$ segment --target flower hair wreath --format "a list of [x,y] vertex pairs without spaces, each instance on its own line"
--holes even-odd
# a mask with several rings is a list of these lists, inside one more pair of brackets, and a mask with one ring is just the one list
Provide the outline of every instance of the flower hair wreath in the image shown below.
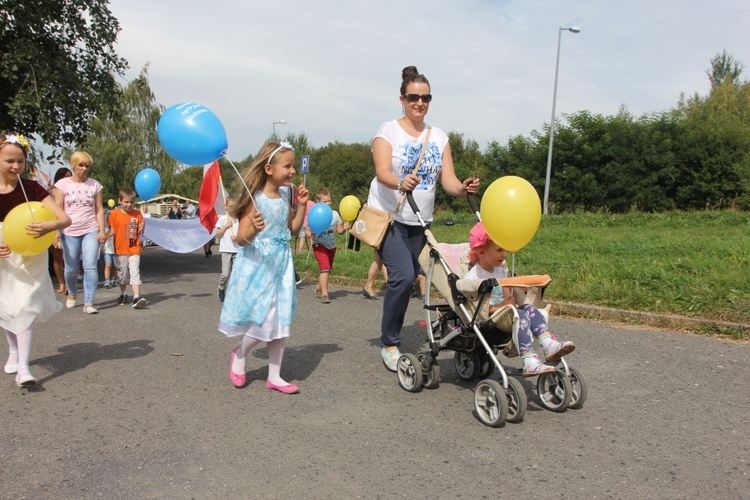
[[1,144],[9,143],[11,144],[15,144],[19,145],[28,151],[30,144],[28,140],[22,135],[18,134],[19,135],[5,135],[3,140]]

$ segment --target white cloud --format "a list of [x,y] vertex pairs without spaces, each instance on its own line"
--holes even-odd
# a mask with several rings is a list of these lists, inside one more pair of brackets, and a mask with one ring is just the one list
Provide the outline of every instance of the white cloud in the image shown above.
[[709,59],[724,48],[750,66],[750,41],[746,28],[750,23],[750,4],[744,1],[699,2],[695,0],[604,2],[589,0],[552,2],[514,0],[434,1],[265,1],[217,0],[213,2],[179,1],[114,0],[110,7],[122,26],[117,52],[131,62],[130,79],[150,61],[149,80],[158,101],[167,107],[186,100],[200,103],[216,112],[227,130],[230,158],[239,160],[256,151],[271,133],[273,121],[288,120],[288,125],[277,125],[277,133],[305,133],[316,147],[332,142],[368,142],[380,122],[399,116],[398,90],[401,68],[414,63],[430,80],[435,97],[427,120],[433,125],[458,132],[484,146],[493,138],[503,142],[511,135],[526,134],[550,121],[558,26],[580,25],[581,34],[563,33],[557,108],[558,115],[585,109],[610,116],[624,103],[636,115],[667,110],[676,104],[681,92],[706,94]]

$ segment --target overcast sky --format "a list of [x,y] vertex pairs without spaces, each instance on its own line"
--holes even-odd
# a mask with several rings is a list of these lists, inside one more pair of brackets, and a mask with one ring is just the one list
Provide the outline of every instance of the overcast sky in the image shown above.
[[[149,63],[149,82],[158,102],[166,107],[187,101],[203,104],[219,117],[227,131],[230,159],[239,161],[256,152],[272,133],[274,121],[287,120],[287,125],[276,125],[277,134],[306,133],[315,148],[334,142],[369,142],[380,123],[402,115],[398,97],[402,67],[414,64],[430,81],[433,100],[426,122],[478,142],[483,150],[492,139],[505,144],[509,136],[526,135],[550,122],[559,27],[579,26],[581,33],[562,32],[557,115],[584,110],[611,116],[624,104],[635,116],[668,110],[676,105],[681,93],[707,95],[709,59],[725,49],[746,65],[750,65],[750,0],[644,0],[622,1],[588,0],[539,1],[527,0],[383,0],[379,1],[339,0],[111,0],[111,9],[122,25],[116,51],[131,63],[124,84]],[[742,75],[750,79],[749,68]]]

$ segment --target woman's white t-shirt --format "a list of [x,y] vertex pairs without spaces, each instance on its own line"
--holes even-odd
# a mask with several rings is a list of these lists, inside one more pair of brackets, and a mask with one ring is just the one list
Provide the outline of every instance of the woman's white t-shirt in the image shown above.
[[[436,188],[442,165],[443,152],[449,141],[444,131],[438,128],[431,128],[431,134],[417,174],[421,181],[412,193],[423,218],[426,222],[432,222],[433,216]],[[419,157],[428,127],[422,133],[419,137],[414,137],[405,132],[396,119],[381,125],[375,137],[385,139],[392,146],[392,173],[401,178],[412,172]],[[396,221],[409,225],[419,225],[419,220],[405,201],[398,213],[393,213],[402,195],[397,190],[388,188],[379,182],[376,177],[371,183],[367,204],[375,208],[391,212]]]

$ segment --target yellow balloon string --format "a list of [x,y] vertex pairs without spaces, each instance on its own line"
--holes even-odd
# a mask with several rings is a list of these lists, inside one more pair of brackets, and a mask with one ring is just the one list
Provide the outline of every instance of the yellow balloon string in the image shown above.
[[18,183],[19,183],[22,191],[33,222],[36,223],[35,217],[26,192],[22,182],[22,177],[21,179],[20,174],[17,174],[18,179]]

